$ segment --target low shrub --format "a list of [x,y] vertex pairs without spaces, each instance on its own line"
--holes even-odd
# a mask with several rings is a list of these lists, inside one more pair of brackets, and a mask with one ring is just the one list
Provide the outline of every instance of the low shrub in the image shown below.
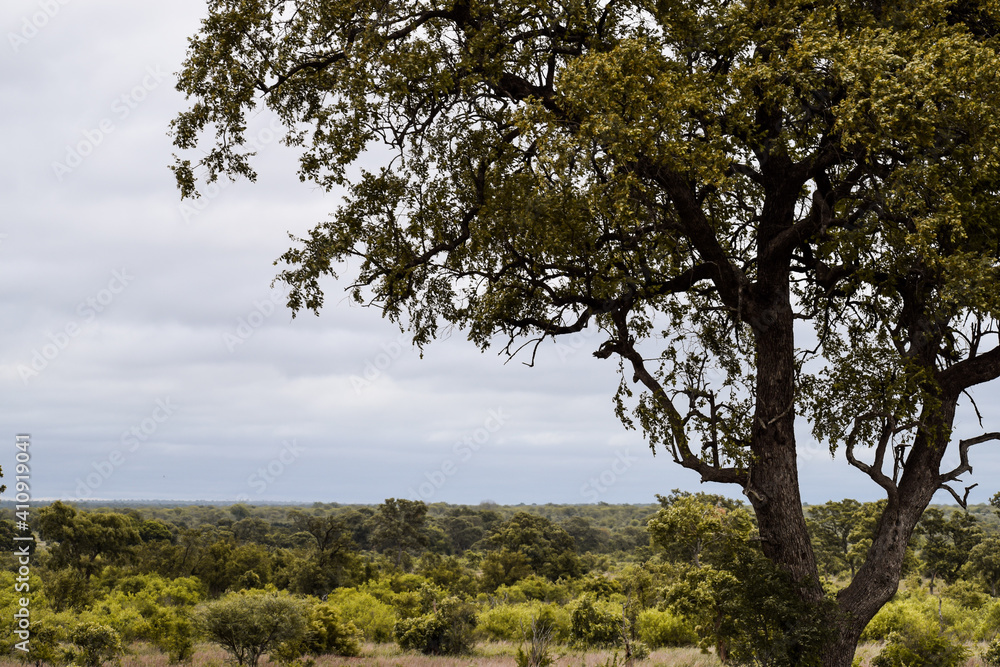
[[474,630],[476,626],[475,607],[455,597],[450,597],[437,602],[432,610],[420,616],[402,619],[396,622],[394,629],[395,639],[401,648],[416,650],[429,655],[455,655],[469,653],[474,643]]
[[1000,667],[1000,637],[993,640],[981,654],[983,661],[988,667]]
[[662,611],[654,609],[645,609],[638,614],[636,626],[637,633],[640,639],[652,648],[686,646],[698,644],[698,638],[694,629],[689,622],[669,611]]
[[399,617],[394,607],[378,599],[370,593],[346,588],[335,589],[328,597],[328,604],[339,611],[343,618],[349,619],[361,632],[366,641],[381,643],[390,642],[393,638],[393,628]]
[[97,623],[87,622],[79,625],[71,632],[70,639],[77,649],[71,649],[69,659],[74,663],[80,664],[84,667],[100,667],[106,662],[111,662],[116,665],[120,664],[120,658],[124,651],[124,645],[118,632],[113,628],[107,625]]
[[888,638],[888,642],[872,662],[873,667],[959,667],[965,664],[971,652],[962,643],[931,628],[922,627],[914,627],[900,632],[893,631]]
[[524,640],[526,634],[530,634],[533,620],[540,620],[548,626],[555,641],[564,642],[569,641],[571,625],[570,612],[563,607],[555,604],[547,604],[536,601],[518,604],[502,605],[480,612],[478,619],[478,629],[484,635],[493,640],[519,642]]
[[610,602],[595,599],[593,593],[586,593],[571,604],[571,638],[575,644],[586,647],[607,647],[616,645],[621,635],[622,617],[621,606]]

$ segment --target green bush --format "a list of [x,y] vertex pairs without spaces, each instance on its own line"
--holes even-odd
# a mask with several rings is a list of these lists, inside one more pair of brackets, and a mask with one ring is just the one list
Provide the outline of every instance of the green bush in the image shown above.
[[256,666],[263,653],[278,649],[284,642],[293,643],[301,639],[306,633],[307,602],[284,592],[255,589],[231,593],[218,600],[206,604],[200,611],[198,620],[209,640],[219,645],[229,653],[239,665]]
[[892,632],[904,633],[910,628],[938,627],[942,624],[951,630],[960,641],[971,641],[977,636],[977,626],[981,625],[983,612],[964,607],[950,599],[931,596],[921,591],[915,591],[907,597],[891,601],[880,610],[862,633],[861,641],[875,641],[886,640]]
[[684,619],[669,611],[661,611],[654,609],[646,609],[638,614],[636,627],[637,633],[641,640],[653,648],[694,645],[698,643],[698,638],[691,624]]
[[361,633],[352,622],[344,620],[338,610],[325,603],[316,603],[309,611],[305,632],[281,643],[271,654],[272,658],[283,664],[296,664],[305,655],[316,656],[332,654],[341,656],[356,657],[361,654]]
[[993,640],[984,651],[982,655],[983,662],[989,667],[1000,667],[1000,637]]
[[945,636],[933,628],[920,628],[914,627],[902,632],[892,632],[888,638],[888,642],[872,663],[873,667],[957,667],[964,665],[971,652],[963,645],[952,638]]
[[989,602],[979,613],[979,622],[973,637],[974,641],[990,641],[1000,633],[1000,599]]
[[330,654],[355,657],[361,654],[360,642],[362,635],[353,622],[344,620],[339,612],[334,608],[326,604],[315,605],[310,614],[308,628],[307,653],[315,655]]
[[388,642],[393,639],[393,628],[399,617],[392,605],[380,600],[370,593],[346,588],[341,588],[336,590],[328,596],[328,604],[339,611],[344,618],[350,619],[361,632],[366,641],[381,643]]
[[404,649],[417,650],[430,655],[455,655],[469,653],[474,643],[474,630],[476,626],[475,607],[455,597],[449,597],[436,603],[431,611],[420,616],[402,619],[395,624],[394,635],[399,646]]
[[538,619],[542,621],[550,628],[553,641],[566,642],[570,637],[571,622],[570,611],[559,605],[542,603],[537,601],[518,604],[502,605],[484,611],[479,614],[477,627],[487,637],[493,640],[519,642],[525,640],[525,635],[530,634],[533,620]]
[[595,600],[593,593],[587,593],[576,600],[571,606],[571,637],[574,643],[587,647],[606,647],[615,645],[620,637],[622,620],[620,607],[610,602]]
[[88,667],[99,667],[109,661],[118,666],[124,648],[120,635],[115,629],[107,625],[97,623],[87,622],[76,627],[72,632],[70,638],[72,642],[77,648],[71,651],[69,656],[72,662]]

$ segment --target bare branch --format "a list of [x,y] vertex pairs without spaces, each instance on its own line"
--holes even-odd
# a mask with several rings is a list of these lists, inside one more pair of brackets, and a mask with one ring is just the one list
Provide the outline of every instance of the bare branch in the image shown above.
[[966,473],[970,473],[974,470],[969,462],[968,451],[970,447],[991,440],[1000,440],[1000,433],[996,432],[990,432],[971,439],[961,440],[959,443],[959,450],[960,462],[959,466],[948,472],[941,474],[938,479],[940,487],[944,487],[947,482],[954,481],[958,481],[958,477]]
[[[887,492],[890,502],[894,502],[898,492],[897,484],[885,475],[882,469],[886,449],[895,429],[895,421],[891,416],[875,412],[868,412],[855,418],[853,428],[847,439],[845,451],[848,462],[866,474]],[[854,455],[854,451],[862,424],[867,421],[880,417],[884,422],[876,449],[876,454],[873,466],[858,460]]]

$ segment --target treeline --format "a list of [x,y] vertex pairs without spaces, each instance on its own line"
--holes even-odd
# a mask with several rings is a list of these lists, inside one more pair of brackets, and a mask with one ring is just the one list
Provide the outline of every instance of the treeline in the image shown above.
[[[429,653],[462,653],[489,639],[527,645],[521,656],[527,663],[545,657],[551,642],[586,647],[614,647],[633,661],[662,646],[698,645],[712,649],[723,662],[778,664],[807,664],[819,638],[801,635],[803,615],[822,612],[795,603],[790,582],[762,556],[752,514],[741,502],[719,496],[676,491],[650,506],[453,506],[392,498],[377,506],[190,506],[84,510],[58,501],[37,511],[30,524],[38,539],[31,578],[33,643],[31,662],[100,664],[134,641],[152,642],[176,661],[189,660],[196,640],[216,640],[212,618],[225,628],[234,615],[279,613],[300,631],[255,651],[289,663],[311,653],[359,654],[363,642],[390,642]],[[886,641],[883,665],[913,650],[935,656],[936,664],[961,664],[971,642],[994,640],[1000,629],[1000,524],[995,508],[983,505],[964,511],[940,506],[928,509],[910,543],[906,564],[908,580],[900,594],[873,620],[865,639]],[[824,582],[832,596],[862,564],[883,504],[846,500],[808,507],[808,522]],[[9,559],[0,605],[13,614],[15,562]],[[0,520],[0,541],[11,541],[14,527],[7,517]]]

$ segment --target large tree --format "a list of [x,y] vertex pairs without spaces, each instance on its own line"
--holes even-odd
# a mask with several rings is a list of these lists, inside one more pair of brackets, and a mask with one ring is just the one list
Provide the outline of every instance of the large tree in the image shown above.
[[[848,666],[863,626],[896,591],[908,539],[928,502],[943,487],[966,500],[954,483],[969,470],[968,448],[997,434],[952,442],[957,401],[971,388],[1000,375],[998,262],[1000,213],[1000,64],[997,8],[987,1],[727,0],[210,0],[208,17],[192,40],[178,86],[193,102],[172,124],[177,147],[206,150],[196,162],[180,158],[173,168],[185,197],[222,175],[254,178],[246,117],[263,105],[288,127],[287,143],[301,148],[301,177],[327,188],[347,186],[346,203],[283,256],[292,311],[321,309],[322,279],[351,258],[360,271],[352,293],[410,328],[416,344],[425,345],[448,325],[458,325],[482,348],[497,342],[529,356],[546,339],[595,327],[602,335],[595,357],[620,361],[618,413],[626,425],[642,427],[650,444],[708,481],[737,485],[756,513],[763,553],[795,578],[802,600],[819,605],[823,596],[799,495],[795,434],[797,419],[811,419],[814,434],[885,491],[886,502],[864,563],[839,595],[824,664]],[[961,463],[951,470],[941,465],[949,446],[958,448]]]

